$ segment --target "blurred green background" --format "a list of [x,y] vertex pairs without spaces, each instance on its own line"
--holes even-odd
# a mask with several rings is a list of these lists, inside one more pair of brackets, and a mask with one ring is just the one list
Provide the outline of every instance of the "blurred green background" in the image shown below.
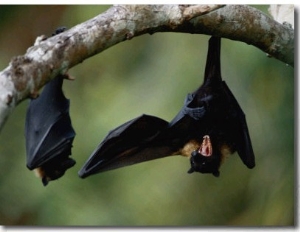
[[[202,83],[209,36],[174,33],[157,33],[152,35],[144,35],[119,44],[87,60],[69,71],[77,80],[64,82],[64,92],[71,101],[71,110],[72,122],[77,134],[74,141],[72,156],[78,163],[60,179],[52,182],[46,188],[26,166],[24,130],[25,113],[28,101],[21,103],[15,110],[5,125],[0,135],[0,225],[74,226],[78,225],[117,226],[195,226],[220,225],[249,226],[280,225],[289,226],[294,225],[295,199],[294,192],[295,169],[294,159],[294,69],[275,59],[267,58],[265,53],[250,45],[226,39],[222,39],[222,76],[238,100],[246,115],[257,164],[253,170],[247,169],[236,154],[230,157],[220,169],[221,173],[219,179],[211,175],[195,174],[187,175],[190,165],[188,159],[181,157],[164,158],[95,175],[83,180],[78,177],[77,173],[94,149],[110,130],[127,121],[144,113],[171,120],[181,108],[186,94],[193,91]],[[6,67],[13,56],[25,54],[27,48],[33,44],[36,37],[42,34],[49,35],[59,26],[66,26],[70,28],[93,17],[106,10],[110,6],[63,6],[32,6],[0,6],[0,71]],[[263,10],[267,14],[267,6],[255,6]]]

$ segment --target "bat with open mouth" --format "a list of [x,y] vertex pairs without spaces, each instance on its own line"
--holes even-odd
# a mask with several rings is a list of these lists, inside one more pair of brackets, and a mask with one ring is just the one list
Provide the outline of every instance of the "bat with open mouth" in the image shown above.
[[69,100],[63,95],[62,88],[63,80],[64,76],[60,75],[46,84],[42,92],[39,97],[35,99],[31,99],[27,110],[25,128],[27,162],[28,169],[32,170],[34,169],[38,177],[40,177],[44,186],[46,186],[49,181],[57,179],[64,175],[65,171],[75,165],[75,161],[69,157],[71,154],[72,143],[75,136],[75,132],[72,126],[69,111]]
[[255,160],[247,125],[245,115],[234,96],[221,76],[220,56],[221,42],[221,38],[217,37],[211,37],[209,41],[209,46],[203,84],[192,93],[187,95],[183,107],[180,111],[170,123],[154,116],[144,115],[127,122],[109,133],[91,155],[79,172],[79,176],[83,178],[93,174],[159,158],[177,155],[187,156],[190,160],[191,167],[188,172],[212,173],[215,176],[219,176],[219,169],[221,164],[228,155],[237,152],[243,163],[249,168],[255,167]]

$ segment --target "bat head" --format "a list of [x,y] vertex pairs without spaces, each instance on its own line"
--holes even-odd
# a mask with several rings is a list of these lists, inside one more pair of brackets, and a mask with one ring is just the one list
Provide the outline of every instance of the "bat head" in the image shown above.
[[193,151],[190,158],[191,168],[188,172],[189,173],[193,173],[194,171],[202,173],[211,173],[218,178],[219,174],[219,169],[221,161],[220,156],[218,156],[214,149],[214,155],[213,153],[213,149],[209,134],[205,136],[203,136],[203,140],[201,145],[198,149]]
[[45,187],[49,182],[50,181],[55,180],[63,176],[66,170],[74,166],[76,163],[74,160],[68,157],[57,157],[48,162],[47,162],[43,165],[35,169],[34,169],[37,176],[42,179],[42,182]]
[[198,151],[200,150],[196,150],[192,152],[190,160],[191,167],[188,172],[189,173],[197,172],[204,173],[211,173],[215,176],[218,177],[220,174],[218,168],[219,170],[220,162],[220,158],[219,160],[218,156],[207,156],[203,155]]

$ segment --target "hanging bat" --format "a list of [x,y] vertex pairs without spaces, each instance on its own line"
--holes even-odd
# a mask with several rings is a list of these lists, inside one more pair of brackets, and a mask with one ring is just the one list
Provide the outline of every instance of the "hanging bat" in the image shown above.
[[[249,168],[255,167],[255,160],[245,116],[237,101],[221,77],[220,62],[220,51],[221,45],[219,37],[212,37],[209,41],[209,46],[203,84],[197,90],[192,93],[187,95],[183,107],[171,122],[167,124],[164,120],[151,116],[141,116],[126,123],[111,131],[94,151],[85,164],[79,172],[79,176],[83,178],[93,174],[138,163],[160,158],[176,155],[182,155],[190,158],[191,167],[188,172],[212,173],[215,176],[219,176],[219,169],[221,164],[228,155],[237,152],[245,165]],[[140,124],[140,120],[143,120],[143,127],[137,130],[136,125]],[[132,137],[126,136],[132,133]],[[148,132],[152,129],[152,133]]]
[[46,84],[41,94],[38,98],[30,100],[30,103],[27,110],[25,129],[27,161],[27,165],[28,169],[32,170],[34,169],[38,177],[40,177],[44,186],[46,186],[49,181],[57,179],[64,175],[65,171],[75,165],[75,161],[69,157],[71,154],[72,143],[75,136],[75,132],[72,126],[69,111],[70,100],[66,99],[62,91],[62,85],[64,76],[60,75]]

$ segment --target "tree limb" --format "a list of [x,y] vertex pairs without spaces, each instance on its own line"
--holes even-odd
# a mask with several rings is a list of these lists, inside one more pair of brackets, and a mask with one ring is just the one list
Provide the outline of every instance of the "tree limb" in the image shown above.
[[0,129],[15,106],[23,100],[29,97],[38,97],[38,90],[50,80],[59,74],[66,74],[69,69],[90,57],[118,43],[146,33],[152,34],[158,32],[177,32],[203,34],[219,36],[248,43],[262,50],[272,56],[292,66],[294,62],[294,30],[284,26],[278,23],[256,9],[245,5],[230,5],[226,6],[220,5],[116,5],[99,15],[60,34],[47,39],[42,36],[37,38],[35,45],[29,48],[24,55],[13,58],[7,67],[0,74]]

